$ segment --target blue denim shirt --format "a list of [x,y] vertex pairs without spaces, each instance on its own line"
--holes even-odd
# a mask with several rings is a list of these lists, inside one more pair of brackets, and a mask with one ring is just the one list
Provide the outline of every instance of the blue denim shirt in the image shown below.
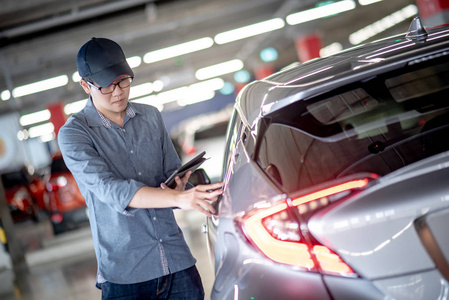
[[59,131],[58,142],[65,162],[75,178],[81,192],[85,198],[89,211],[90,222],[98,265],[97,283],[108,281],[123,284],[143,282],[188,268],[194,265],[196,261],[192,255],[176,222],[172,208],[158,209],[137,209],[128,207],[129,202],[137,191],[143,186],[158,187],[181,164],[167,132],[159,111],[152,106],[133,103],[129,103],[123,127],[111,122],[98,112],[89,99],[85,108],[71,117]]

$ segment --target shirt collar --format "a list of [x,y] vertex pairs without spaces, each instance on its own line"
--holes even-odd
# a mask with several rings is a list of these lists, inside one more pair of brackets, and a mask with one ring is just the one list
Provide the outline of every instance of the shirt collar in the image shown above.
[[[97,109],[95,107],[93,104],[91,97],[89,97],[88,102],[86,106],[86,108],[92,112],[92,109],[97,112],[98,116],[100,117],[101,123],[104,127],[109,128],[113,127],[111,121],[107,118]],[[128,103],[128,105],[126,109],[126,115],[130,118],[131,118],[135,117],[138,112],[134,106],[130,103]],[[93,117],[94,116],[90,113],[91,117]],[[99,120],[97,118],[93,118],[91,119],[95,119]],[[92,123],[96,123],[95,121]]]

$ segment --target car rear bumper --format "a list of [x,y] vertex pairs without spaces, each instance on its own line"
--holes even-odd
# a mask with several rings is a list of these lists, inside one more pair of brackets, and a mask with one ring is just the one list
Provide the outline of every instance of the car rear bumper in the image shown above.
[[82,207],[77,209],[65,212],[55,212],[50,214],[50,217],[55,233],[59,233],[80,227],[86,224],[88,224],[89,220],[87,207]]

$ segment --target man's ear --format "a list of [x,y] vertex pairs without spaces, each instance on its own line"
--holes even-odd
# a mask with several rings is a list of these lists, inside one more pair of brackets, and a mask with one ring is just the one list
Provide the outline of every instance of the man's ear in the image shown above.
[[86,81],[83,78],[80,82],[81,87],[82,87],[87,94],[90,94],[90,88]]

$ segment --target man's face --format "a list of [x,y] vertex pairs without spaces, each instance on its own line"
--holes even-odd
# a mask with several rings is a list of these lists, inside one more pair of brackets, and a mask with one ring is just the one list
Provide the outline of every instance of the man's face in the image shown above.
[[97,109],[107,117],[112,114],[121,113],[125,111],[128,104],[129,95],[130,89],[130,85],[132,81],[131,77],[127,75],[117,78],[109,87],[99,87],[97,84],[88,82],[82,80],[81,84],[85,91],[91,95],[94,104]]

